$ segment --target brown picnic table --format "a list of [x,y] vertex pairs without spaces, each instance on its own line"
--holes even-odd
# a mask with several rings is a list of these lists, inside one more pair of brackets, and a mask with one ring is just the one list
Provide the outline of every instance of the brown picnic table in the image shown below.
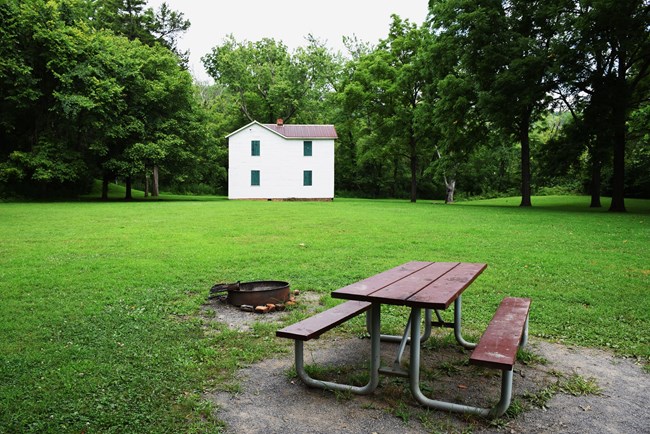
[[[480,263],[412,261],[331,292],[332,297],[350,300],[329,310],[278,331],[277,336],[295,339],[295,353],[296,369],[301,380],[309,386],[335,390],[342,390],[360,394],[372,393],[378,387],[380,374],[408,377],[411,391],[417,402],[424,406],[437,409],[494,417],[503,414],[510,404],[512,385],[512,370],[516,357],[517,348],[526,344],[530,300],[521,298],[505,298],[478,344],[468,342],[463,339],[461,331],[462,309],[462,294],[488,266]],[[432,326],[453,328],[456,339],[464,348],[474,349],[469,363],[502,370],[501,397],[497,405],[489,409],[451,403],[428,398],[422,393],[420,385],[420,344],[429,338]],[[305,372],[303,362],[303,342],[313,338],[363,312],[367,312],[367,323],[371,341],[370,380],[365,386],[354,386],[313,379]],[[381,335],[381,305],[396,305],[410,308],[410,313],[403,336]],[[400,342],[393,367],[381,367],[380,352],[381,341]],[[444,322],[439,311],[447,309],[454,304],[454,322]],[[410,344],[410,361],[408,370],[402,369],[400,361],[406,346]],[[421,334],[422,308],[425,312],[425,331]],[[432,320],[434,312],[437,320]]]

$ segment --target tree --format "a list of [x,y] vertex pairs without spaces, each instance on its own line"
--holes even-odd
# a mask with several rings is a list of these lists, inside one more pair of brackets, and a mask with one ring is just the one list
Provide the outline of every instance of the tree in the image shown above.
[[221,85],[234,95],[242,113],[249,121],[258,120],[273,124],[279,117],[287,121],[294,117],[305,116],[307,111],[316,116],[317,110],[309,110],[310,105],[322,99],[331,89],[328,85],[330,76],[335,68],[330,64],[332,59],[316,39],[310,38],[308,47],[291,54],[283,43],[267,38],[257,42],[239,42],[230,34],[221,46],[214,47],[211,53],[203,57],[203,62],[209,74]]
[[478,106],[485,117],[491,121],[492,125],[517,138],[521,148],[521,206],[531,206],[530,131],[533,122],[546,107],[548,100],[548,93],[553,84],[550,75],[553,59],[551,47],[563,9],[564,0],[540,2],[531,2],[527,0],[501,1],[489,0],[430,0],[430,11],[434,32],[454,40],[454,45],[458,51],[462,66],[472,77],[478,92]]
[[627,124],[631,112],[647,99],[650,92],[643,84],[650,73],[650,4],[643,0],[628,0],[622,1],[598,0],[594,1],[573,1],[567,27],[564,49],[561,53],[564,63],[569,67],[560,76],[571,94],[588,98],[586,121],[597,127],[596,142],[596,159],[610,148],[613,156],[613,174],[611,211],[625,212],[625,159],[627,136]]
[[[421,57],[428,60],[420,66],[426,73],[426,84],[424,88],[424,102],[426,109],[421,112],[428,115],[420,122],[427,127],[427,135],[433,138],[435,145],[435,157],[432,165],[427,171],[438,177],[442,176],[445,188],[445,203],[452,203],[459,176],[468,179],[462,172],[474,150],[482,145],[486,146],[492,143],[485,119],[478,107],[478,90],[472,75],[462,65],[460,55],[455,45],[455,39],[443,34],[434,34],[427,45],[425,55]],[[466,185],[464,191],[468,191],[472,186]]]
[[365,149],[361,148],[367,160],[368,155],[377,161],[387,159],[392,162],[393,176],[393,196],[398,182],[401,159],[406,159],[409,173],[409,195],[412,202],[417,200],[418,179],[425,147],[429,144],[428,137],[424,134],[425,124],[418,121],[421,117],[418,113],[426,109],[422,104],[422,92],[424,84],[424,74],[418,63],[428,32],[393,14],[389,36],[373,50],[363,55],[355,62],[354,72],[344,91],[347,100],[344,104],[351,112],[358,112],[367,119],[368,137],[361,144],[366,144]]
[[132,177],[141,174],[147,169],[161,167],[176,178],[196,165],[197,148],[207,145],[207,135],[197,120],[200,116],[195,100],[191,77],[179,64],[177,57],[161,44],[144,45],[137,39],[131,40],[107,30],[97,30],[88,18],[88,2],[73,0],[51,3],[40,0],[28,0],[20,4],[9,2],[0,5],[0,12],[3,22],[1,33],[4,58],[0,72],[0,85],[3,91],[0,100],[0,137],[3,145],[0,154],[0,181],[10,193],[50,195],[56,190],[69,193],[83,190],[98,175],[104,179],[103,193],[106,198],[108,181],[122,175],[129,185]]
[[159,43],[167,47],[178,56],[184,66],[188,63],[189,52],[179,52],[177,43],[179,37],[189,29],[191,23],[184,18],[184,14],[170,9],[167,3],[162,3],[157,11],[146,7],[147,0],[97,0],[94,24],[98,29],[107,29],[112,31],[117,35],[125,36],[130,40],[138,40],[144,44],[150,46]]
[[[147,47],[136,41],[125,41],[123,48],[127,60],[121,65],[120,74],[124,106],[118,117],[107,129],[105,160],[100,164],[104,171],[104,182],[116,175],[124,176],[127,181],[127,198],[130,197],[131,180],[135,175],[143,173],[150,167],[156,174],[160,166],[166,166],[170,169],[190,168],[194,163],[193,148],[204,143],[203,138],[196,139],[188,129],[188,125],[196,126],[193,121],[195,116],[194,91],[189,73],[180,67],[175,56],[162,46]],[[158,185],[154,182],[153,192],[158,191]]]
[[[0,6],[2,21],[1,45],[3,52],[0,79],[1,94],[0,101],[0,138],[2,145],[0,156],[0,181],[14,193],[33,195],[45,195],[59,193],[61,189],[81,189],[89,181],[88,168],[83,158],[84,148],[79,139],[80,130],[74,135],[67,132],[60,113],[52,109],[57,101],[57,90],[62,78],[54,72],[56,59],[68,57],[69,53],[88,43],[88,39],[74,31],[65,23],[84,13],[80,2],[65,2],[58,7],[47,7],[44,1],[31,0],[19,3],[15,1],[5,2]],[[78,104],[88,104],[85,100],[79,99]]]
[[95,24],[98,29],[105,29],[113,31],[117,35],[125,36],[130,40],[138,40],[147,45],[153,45],[155,38],[152,34],[154,26],[154,14],[152,8],[146,8],[147,0],[97,0],[96,7],[96,20]]
[[166,3],[163,3],[155,13],[151,31],[158,41],[175,53],[182,59],[183,65],[187,65],[189,57],[189,51],[180,52],[178,46],[178,39],[190,28],[191,24],[189,20],[184,19],[184,14],[170,9]]

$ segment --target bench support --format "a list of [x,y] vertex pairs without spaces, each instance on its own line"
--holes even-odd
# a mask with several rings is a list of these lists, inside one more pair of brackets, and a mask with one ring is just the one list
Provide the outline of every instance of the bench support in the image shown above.
[[371,336],[371,358],[369,370],[370,377],[368,383],[364,386],[356,386],[314,379],[308,375],[304,368],[304,341],[295,339],[295,364],[297,373],[302,382],[309,386],[337,391],[351,392],[357,394],[368,394],[373,392],[377,387],[379,383],[380,351],[380,304],[373,303],[372,307],[368,314],[371,318],[372,329],[370,334]]
[[[409,379],[411,392],[418,403],[427,407],[445,411],[477,415],[491,418],[498,417],[505,413],[511,402],[513,370],[502,370],[501,393],[499,402],[492,409],[464,405],[430,399],[423,394],[420,388],[420,341],[414,340],[411,344],[410,350],[411,364],[409,369],[410,377]],[[420,324],[421,312],[420,308],[412,308],[411,335],[419,335],[420,331]]]

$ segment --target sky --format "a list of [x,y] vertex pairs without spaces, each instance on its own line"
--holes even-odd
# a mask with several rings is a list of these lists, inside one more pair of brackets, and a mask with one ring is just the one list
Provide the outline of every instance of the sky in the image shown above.
[[148,0],[148,6],[157,9],[165,1],[172,10],[182,12],[191,25],[178,44],[181,51],[190,50],[189,70],[199,81],[211,81],[204,69],[200,59],[214,47],[222,44],[227,35],[233,34],[237,41],[257,41],[267,37],[283,42],[291,51],[306,44],[305,37],[310,33],[335,51],[346,53],[342,40],[343,36],[355,36],[359,39],[373,44],[387,36],[392,13],[419,25],[423,23],[427,14],[428,0],[330,0],[326,1],[296,0]]

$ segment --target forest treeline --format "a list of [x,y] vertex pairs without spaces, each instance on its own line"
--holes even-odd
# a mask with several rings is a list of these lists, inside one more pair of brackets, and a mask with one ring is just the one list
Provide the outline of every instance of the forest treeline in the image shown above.
[[592,206],[600,206],[600,195],[612,196],[611,211],[625,211],[624,197],[650,197],[650,3],[646,0],[543,1],[430,0],[428,21],[414,24],[395,15],[384,39],[371,42],[345,38],[346,53],[335,52],[309,34],[303,47],[291,51],[278,40],[245,41],[231,35],[201,59],[215,83],[194,82],[187,68],[188,54],[178,50],[177,41],[190,26],[181,11],[173,11],[165,4],[155,11],[142,0],[1,0],[0,5],[0,196],[39,197],[68,196],[89,191],[95,179],[102,180],[104,197],[110,182],[124,182],[130,198],[132,185],[155,196],[160,188],[178,193],[223,194],[227,185],[227,143],[224,136],[249,122],[335,123],[339,137],[336,146],[336,195],[425,199],[479,196],[520,195],[522,206],[530,206],[533,193],[586,193],[592,195]]

